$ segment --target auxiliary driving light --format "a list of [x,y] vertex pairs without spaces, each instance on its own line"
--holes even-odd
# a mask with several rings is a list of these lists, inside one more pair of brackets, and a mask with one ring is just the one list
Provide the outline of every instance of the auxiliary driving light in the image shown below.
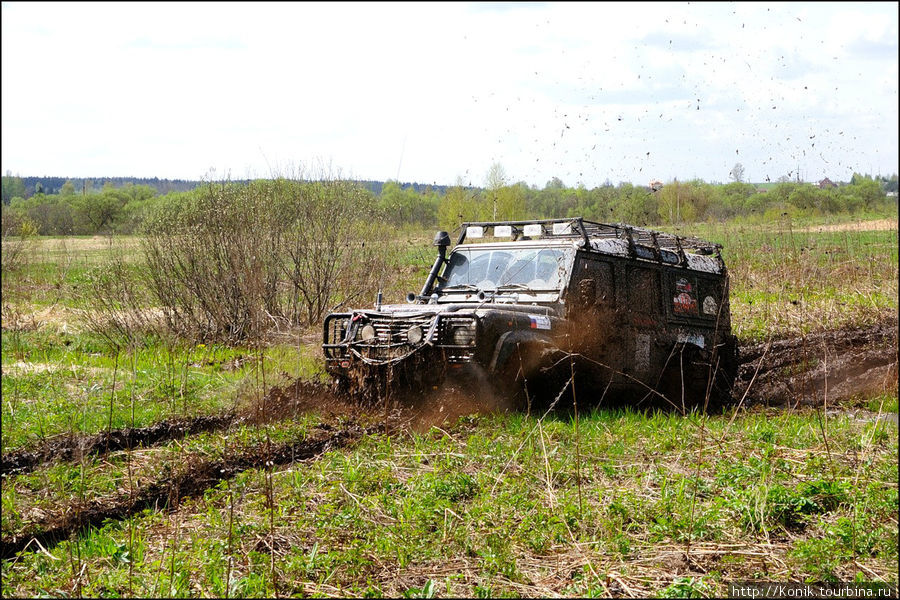
[[363,327],[361,331],[360,336],[363,341],[370,341],[376,338],[376,329],[370,324],[368,324]]
[[454,327],[452,331],[451,338],[454,345],[461,346],[468,346],[473,344],[475,340],[476,330],[476,326],[474,322],[467,325]]
[[421,326],[412,326],[407,332],[407,339],[410,344],[417,344],[422,341],[424,335]]
[[542,226],[539,224],[526,224],[523,229],[523,235],[530,237],[540,237],[542,234]]

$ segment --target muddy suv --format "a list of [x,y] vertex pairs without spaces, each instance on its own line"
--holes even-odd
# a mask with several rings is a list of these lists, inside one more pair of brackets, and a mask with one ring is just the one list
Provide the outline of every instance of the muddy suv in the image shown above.
[[375,307],[328,315],[324,322],[324,352],[327,370],[341,387],[370,396],[384,393],[388,387],[431,389],[463,382],[492,386],[496,391],[520,398],[554,400],[570,385],[587,393],[577,398],[598,401],[601,395],[638,402],[668,403],[680,408],[728,400],[736,371],[735,342],[730,330],[727,272],[717,244],[620,224],[606,224],[578,219],[464,223],[455,247],[448,253],[450,237],[439,231],[434,242],[439,254],[419,294],[409,293],[406,305],[380,305],[380,293]]

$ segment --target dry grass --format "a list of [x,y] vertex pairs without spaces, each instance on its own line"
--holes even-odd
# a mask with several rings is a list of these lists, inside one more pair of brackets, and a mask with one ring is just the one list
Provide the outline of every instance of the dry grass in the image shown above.
[[805,233],[813,232],[817,233],[832,232],[841,232],[854,231],[858,232],[865,231],[885,231],[890,230],[897,231],[898,227],[898,219],[879,219],[878,220],[847,222],[849,223],[826,224],[799,228],[794,231]]

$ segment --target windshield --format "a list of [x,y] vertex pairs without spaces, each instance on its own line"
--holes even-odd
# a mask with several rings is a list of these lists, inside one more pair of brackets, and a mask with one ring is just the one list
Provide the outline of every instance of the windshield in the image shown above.
[[451,255],[443,276],[446,282],[440,289],[444,290],[476,288],[482,290],[496,289],[503,287],[538,290],[558,290],[567,264],[567,254],[564,248],[513,248],[491,249],[465,248],[455,250]]

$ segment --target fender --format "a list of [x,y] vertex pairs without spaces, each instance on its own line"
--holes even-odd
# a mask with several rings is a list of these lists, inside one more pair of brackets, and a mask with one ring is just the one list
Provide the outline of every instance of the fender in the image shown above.
[[531,330],[522,329],[505,332],[499,336],[492,358],[488,366],[489,373],[498,373],[506,368],[510,360],[517,357],[517,347],[521,348],[527,346],[548,348],[554,346],[548,335]]

